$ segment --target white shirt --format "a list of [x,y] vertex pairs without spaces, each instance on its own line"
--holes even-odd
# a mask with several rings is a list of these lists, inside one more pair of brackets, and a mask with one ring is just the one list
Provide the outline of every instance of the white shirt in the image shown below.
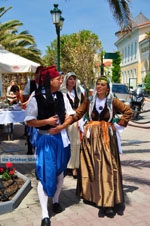
[[[25,122],[28,121],[35,119],[37,119],[38,114],[38,110],[36,98],[33,96],[32,95],[27,105],[26,113]],[[66,112],[68,115],[72,115],[75,114],[75,111],[73,110],[67,97],[66,94],[63,94],[63,96],[65,107]],[[34,93],[33,94],[34,96]]]
[[[24,121],[26,122],[34,119],[36,120],[38,115],[38,108],[36,98],[33,96],[32,96],[28,103],[26,111],[26,116]],[[75,114],[75,111],[73,110],[67,97],[66,94],[63,94],[64,101],[66,112],[68,115],[72,115]],[[70,143],[70,141],[68,137],[67,133],[65,129],[64,128],[61,132],[61,135],[64,147],[67,147]],[[54,97],[55,99],[55,96]]]
[[[105,106],[106,100],[106,98],[105,98],[102,100],[100,100],[97,96],[96,101],[96,111],[97,109],[98,113],[101,113]],[[101,108],[101,109],[98,108],[102,107]]]

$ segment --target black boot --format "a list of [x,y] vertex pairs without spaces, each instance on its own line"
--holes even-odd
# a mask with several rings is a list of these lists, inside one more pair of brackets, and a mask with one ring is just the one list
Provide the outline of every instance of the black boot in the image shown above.
[[98,217],[103,218],[105,216],[104,209],[105,208],[101,207],[99,208]]
[[107,207],[105,210],[105,215],[110,218],[112,218],[116,215],[115,214],[114,208],[110,207]]
[[42,218],[41,226],[50,226],[51,224],[50,219],[48,218],[44,218],[43,220]]
[[115,205],[114,210],[115,208],[116,213],[121,216],[124,214],[125,206],[125,205],[126,204],[123,203]]

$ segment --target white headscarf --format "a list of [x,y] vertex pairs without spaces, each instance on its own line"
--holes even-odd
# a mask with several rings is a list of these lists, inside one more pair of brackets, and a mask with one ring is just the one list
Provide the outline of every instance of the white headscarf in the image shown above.
[[[113,99],[112,89],[112,85],[111,81],[109,77],[107,77],[107,78],[109,85],[110,90],[108,96],[106,98],[106,104],[110,114],[110,117],[108,121],[109,123],[112,119],[113,115],[113,109],[112,105]],[[92,119],[91,115],[94,108],[95,102],[97,97],[96,84],[93,91],[93,95],[89,97],[90,104],[89,109],[89,119],[92,120]]]
[[68,81],[69,77],[74,76],[76,77],[76,83],[75,87],[78,99],[79,99],[79,100],[81,104],[81,94],[82,94],[80,86],[80,82],[77,78],[76,74],[73,72],[68,72],[65,76],[62,84],[60,88],[60,91],[66,94],[67,94],[67,89],[68,91],[67,86],[67,79]]

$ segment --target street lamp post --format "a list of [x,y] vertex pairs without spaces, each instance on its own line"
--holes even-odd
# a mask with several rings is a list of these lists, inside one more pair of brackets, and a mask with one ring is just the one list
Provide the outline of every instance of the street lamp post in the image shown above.
[[104,75],[104,70],[103,57],[103,51],[101,54],[101,76]]
[[55,23],[57,38],[57,70],[60,71],[60,30],[61,30],[63,25],[64,19],[61,15],[62,11],[61,13],[61,10],[58,9],[58,4],[54,4],[54,9],[50,11],[50,12],[52,16],[52,20],[54,25]]

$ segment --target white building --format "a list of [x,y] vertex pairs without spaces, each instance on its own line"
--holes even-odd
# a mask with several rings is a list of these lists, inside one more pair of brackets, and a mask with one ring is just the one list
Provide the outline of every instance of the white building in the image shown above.
[[127,85],[132,81],[136,82],[136,84],[142,83],[143,79],[145,76],[149,67],[149,53],[150,49],[148,45],[149,45],[149,40],[145,38],[146,36],[145,32],[150,31],[150,20],[147,18],[140,12],[138,16],[132,21],[132,30],[130,31],[119,31],[114,34],[118,37],[118,39],[115,44],[117,46],[118,50],[121,54],[122,58],[121,67],[121,82]]

